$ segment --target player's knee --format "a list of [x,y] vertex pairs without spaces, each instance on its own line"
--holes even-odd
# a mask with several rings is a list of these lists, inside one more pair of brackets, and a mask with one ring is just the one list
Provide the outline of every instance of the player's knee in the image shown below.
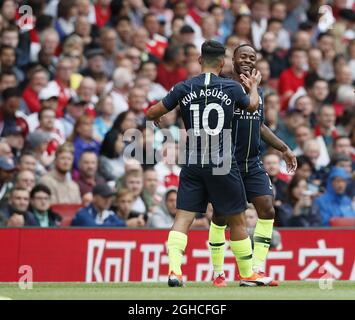
[[262,219],[274,219],[275,217],[275,210],[273,206],[271,205],[267,206],[266,206],[264,210],[261,213],[260,211],[259,218]]
[[226,220],[225,217],[219,217],[213,216],[212,219],[212,221],[215,225],[220,226],[224,226],[228,223],[227,222]]

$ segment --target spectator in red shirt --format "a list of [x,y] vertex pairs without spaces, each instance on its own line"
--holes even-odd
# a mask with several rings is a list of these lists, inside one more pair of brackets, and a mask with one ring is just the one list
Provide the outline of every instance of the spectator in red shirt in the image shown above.
[[201,23],[202,18],[208,14],[208,9],[212,3],[212,1],[210,0],[197,0],[192,2],[193,4],[189,11],[189,14],[198,25],[202,24]]
[[149,52],[156,57],[160,59],[163,57],[165,48],[167,47],[168,43],[167,44],[167,39],[159,34],[159,23],[156,16],[152,13],[148,13],[144,16],[143,20],[144,26],[147,30],[149,34],[149,39],[146,45]]
[[97,0],[95,6],[96,25],[99,27],[101,27],[105,26],[109,19],[111,15],[110,2],[112,1],[108,0]]
[[290,97],[296,92],[298,88],[304,86],[304,81],[306,73],[305,71],[305,67],[307,63],[307,55],[305,51],[301,49],[291,49],[290,56],[290,62],[291,66],[287,69],[282,72],[280,76],[279,85],[279,94],[281,95],[282,105],[281,111],[286,110]]
[[38,95],[41,90],[47,86],[49,78],[48,72],[44,68],[39,66],[34,68],[30,74],[29,79],[30,77],[30,81],[24,90],[23,94],[23,98],[26,103],[28,108],[31,113],[38,112],[40,109],[40,103]]
[[185,58],[184,51],[182,47],[170,46],[166,48],[164,55],[163,62],[158,65],[158,69],[157,82],[161,84],[166,90],[170,90],[175,84],[186,79],[187,77],[187,72],[183,66],[185,62]]

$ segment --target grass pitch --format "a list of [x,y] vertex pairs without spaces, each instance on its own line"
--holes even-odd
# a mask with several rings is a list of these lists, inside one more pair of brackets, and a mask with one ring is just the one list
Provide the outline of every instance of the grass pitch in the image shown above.
[[33,283],[33,289],[21,290],[17,283],[0,283],[0,300],[5,299],[46,300],[76,300],[80,299],[99,300],[190,300],[286,300],[318,300],[337,299],[355,300],[355,281],[334,281],[332,285],[332,289],[320,289],[318,282],[296,281],[286,281],[280,283],[279,287],[239,287],[237,282],[228,284],[227,288],[220,288],[212,287],[210,283],[206,283],[188,282],[185,288],[170,288],[164,283],[122,283],[110,284],[62,283]]

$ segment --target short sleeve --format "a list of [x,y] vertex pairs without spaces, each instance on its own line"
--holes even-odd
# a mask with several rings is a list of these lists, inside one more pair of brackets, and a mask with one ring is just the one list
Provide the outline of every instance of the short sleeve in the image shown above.
[[182,99],[184,94],[183,90],[183,86],[182,82],[180,82],[171,89],[168,93],[162,100],[162,102],[166,109],[171,110],[172,110],[178,105],[180,100]]
[[250,98],[249,96],[243,87],[239,82],[235,82],[235,85],[233,89],[233,93],[235,100],[236,107],[240,108],[241,109],[245,109],[249,107],[250,103]]

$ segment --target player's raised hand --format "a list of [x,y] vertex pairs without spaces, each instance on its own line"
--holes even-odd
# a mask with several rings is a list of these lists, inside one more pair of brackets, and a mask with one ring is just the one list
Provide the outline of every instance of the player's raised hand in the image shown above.
[[249,92],[254,84],[255,87],[256,86],[258,86],[260,84],[261,80],[261,74],[258,70],[254,69],[253,69],[251,73],[247,72],[247,76],[243,74],[240,74],[240,79],[241,79],[243,84],[246,88]]
[[283,159],[285,160],[287,167],[287,172],[292,173],[293,171],[294,173],[297,168],[297,162],[296,157],[292,151],[288,148],[284,153],[283,151]]

